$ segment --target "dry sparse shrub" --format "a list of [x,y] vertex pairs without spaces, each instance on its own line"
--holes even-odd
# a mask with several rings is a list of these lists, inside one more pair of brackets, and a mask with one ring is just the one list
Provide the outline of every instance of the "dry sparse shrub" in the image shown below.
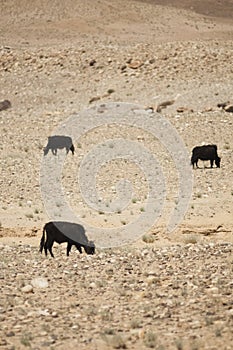
[[182,339],[179,338],[175,340],[175,344],[177,348],[177,350],[183,350],[183,343]]
[[196,341],[194,341],[191,345],[191,350],[196,350],[200,349],[200,344]]
[[131,320],[130,326],[132,329],[136,329],[141,327],[141,321],[137,319],[132,319],[134,320]]
[[157,338],[156,334],[152,331],[149,331],[149,332],[145,334],[144,341],[145,346],[149,348],[155,348],[157,344]]
[[212,317],[207,317],[205,318],[206,326],[209,326],[213,324],[214,323]]
[[217,337],[221,337],[222,336],[222,332],[220,328],[217,328],[215,331],[216,338]]
[[197,244],[198,242],[198,236],[193,234],[186,236],[184,240],[185,244]]
[[106,286],[106,281],[102,280],[98,280],[97,279],[96,284],[98,288],[102,288],[102,287]]
[[126,344],[124,340],[121,336],[120,334],[115,334],[117,335],[113,335],[112,339],[110,341],[110,345],[115,349],[127,349]]
[[115,333],[114,329],[110,328],[105,328],[104,330],[104,334],[110,335],[114,335]]
[[101,310],[100,316],[103,322],[104,321],[112,321],[113,317],[113,315],[110,311],[109,313],[109,310],[103,310],[102,312]]
[[20,340],[21,344],[25,346],[26,347],[31,347],[31,343],[32,339],[33,339],[31,334],[30,334],[24,333],[26,334],[23,334]]
[[87,311],[87,315],[89,316],[93,316],[97,315],[97,308],[96,307],[92,305],[91,307],[90,305]]
[[154,243],[155,239],[155,237],[153,235],[149,234],[147,235],[143,235],[142,240],[146,243]]

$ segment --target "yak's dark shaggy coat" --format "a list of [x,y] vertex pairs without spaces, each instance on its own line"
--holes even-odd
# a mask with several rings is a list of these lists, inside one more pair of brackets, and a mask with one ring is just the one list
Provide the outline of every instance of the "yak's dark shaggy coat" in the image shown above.
[[54,257],[52,250],[52,247],[55,241],[60,244],[66,242],[67,242],[67,256],[69,256],[69,252],[74,244],[81,254],[82,252],[82,246],[87,254],[95,254],[95,246],[93,242],[88,240],[83,226],[78,224],[67,222],[57,221],[59,222],[50,222],[46,223],[43,229],[43,232],[40,244],[40,252],[45,251],[46,257],[48,249],[52,257]]
[[57,149],[61,149],[65,148],[66,150],[67,155],[70,150],[74,156],[74,151],[75,149],[72,140],[72,138],[68,136],[56,135],[54,136],[52,136],[48,137],[48,141],[47,145],[44,149],[44,155],[47,155],[50,149],[53,155],[55,155],[57,154]]
[[215,145],[204,145],[202,146],[198,146],[194,148],[193,148],[192,152],[191,163],[193,165],[193,169],[195,164],[197,168],[198,166],[198,161],[199,159],[203,161],[211,160],[210,161],[210,165],[212,169],[214,162],[215,162],[216,167],[220,168],[220,164],[221,158],[218,156],[217,151],[217,146]]

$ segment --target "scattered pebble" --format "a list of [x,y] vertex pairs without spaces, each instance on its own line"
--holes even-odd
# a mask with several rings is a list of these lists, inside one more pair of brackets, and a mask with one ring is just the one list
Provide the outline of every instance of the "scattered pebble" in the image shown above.
[[24,293],[32,293],[33,291],[33,286],[31,285],[24,285],[26,286],[22,287],[21,291]]

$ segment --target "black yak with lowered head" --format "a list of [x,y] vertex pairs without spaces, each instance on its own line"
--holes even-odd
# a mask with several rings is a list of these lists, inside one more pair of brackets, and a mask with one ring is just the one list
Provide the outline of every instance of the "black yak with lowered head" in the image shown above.
[[70,150],[74,156],[74,151],[75,149],[72,140],[72,138],[68,136],[56,135],[52,136],[49,136],[47,145],[44,149],[44,155],[47,155],[50,149],[51,149],[53,155],[56,155],[57,153],[57,149],[61,149],[65,148],[66,150],[67,155]]
[[199,159],[203,161],[211,160],[210,161],[210,165],[212,169],[214,163],[215,161],[216,167],[220,168],[220,164],[221,158],[218,156],[217,151],[217,146],[215,145],[204,145],[202,146],[198,146],[193,148],[192,152],[191,163],[193,165],[193,169],[195,164],[198,169],[198,161]]
[[[88,240],[83,226],[78,224],[74,223],[59,221],[55,221],[53,222],[49,222],[44,225],[42,237],[40,243],[40,252],[45,251],[46,257],[48,249],[52,257],[54,257],[52,250],[53,243],[56,242],[60,244],[66,242],[67,242],[67,255],[68,257],[73,244],[81,254],[82,252],[82,246],[87,254],[91,255],[95,253],[95,246],[93,242]],[[46,240],[45,237],[45,232],[46,234]]]

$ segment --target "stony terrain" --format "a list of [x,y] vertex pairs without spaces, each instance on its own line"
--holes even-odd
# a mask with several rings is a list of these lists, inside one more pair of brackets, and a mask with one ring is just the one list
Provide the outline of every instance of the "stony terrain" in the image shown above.
[[232,244],[227,243],[211,244],[201,244],[174,245],[157,249],[150,248],[136,249],[125,249],[101,252],[92,257],[78,255],[79,253],[73,252],[69,258],[65,258],[63,249],[54,249],[55,259],[45,259],[37,254],[37,249],[28,245],[1,246],[1,280],[2,284],[0,312],[1,324],[1,347],[7,349],[41,348],[60,349],[67,347],[71,349],[117,349],[121,348],[136,349],[231,349],[233,341],[232,329],[233,325],[232,276],[233,269]]
[[[0,3],[1,18],[0,25],[0,76],[1,82],[0,101],[9,100],[11,105],[9,109],[0,108],[1,159],[0,252],[1,271],[0,276],[1,299],[0,312],[0,349],[7,349],[78,349],[110,349],[114,348],[141,349],[231,349],[233,345],[233,279],[233,223],[233,114],[216,105],[225,102],[233,103],[233,60],[233,23],[232,19],[233,1],[156,1],[93,0],[91,5],[83,1],[68,0],[64,5],[58,0],[49,5],[47,1],[8,0]],[[160,161],[167,184],[166,201],[160,219],[149,232],[140,232],[137,241],[128,246],[109,249],[97,249],[95,256],[81,255],[73,249],[69,258],[65,257],[65,246],[54,246],[55,260],[39,255],[38,248],[43,225],[49,218],[41,195],[40,178],[43,149],[47,142],[47,137],[72,114],[80,115],[84,109],[110,102],[131,102],[153,111],[164,101],[174,101],[160,112],[177,130],[190,154],[194,146],[206,143],[216,143],[222,160],[220,169],[208,169],[209,164],[200,162],[201,168],[193,171],[193,189],[187,213],[175,232],[166,234],[166,226],[177,199],[178,182],[173,160],[168,152],[152,135],[141,129],[105,125],[90,131],[74,142],[76,150],[74,156],[68,153],[62,176],[62,183],[67,199],[77,213],[88,222],[99,227],[116,227],[128,224],[143,212],[147,187],[145,176],[137,165],[119,159],[103,166],[96,178],[101,197],[107,200],[115,196],[115,183],[126,176],[134,185],[134,195],[128,209],[109,214],[94,211],[85,203],[77,185],[77,174],[84,156],[102,141],[119,137],[129,139],[147,147]],[[58,213],[61,207],[60,203],[55,203]]]

